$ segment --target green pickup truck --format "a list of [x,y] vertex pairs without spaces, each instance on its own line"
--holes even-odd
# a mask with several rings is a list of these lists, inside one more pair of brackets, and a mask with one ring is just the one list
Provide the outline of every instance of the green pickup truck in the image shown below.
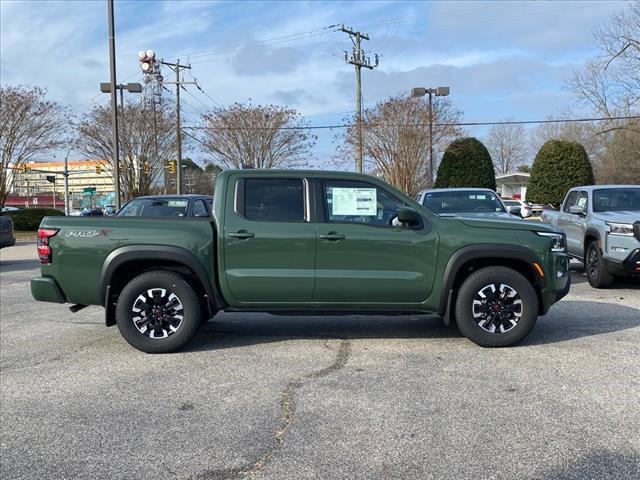
[[238,170],[221,172],[216,180],[212,217],[191,218],[183,217],[159,218],[113,217],[98,218],[45,217],[40,226],[37,245],[42,274],[31,279],[31,291],[35,300],[74,304],[70,310],[75,312],[87,305],[104,305],[106,326],[116,325],[129,344],[148,353],[173,352],[188,344],[203,323],[219,311],[287,313],[292,314],[440,314],[446,324],[455,322],[462,334],[479,345],[489,347],[509,346],[523,339],[532,329],[537,319],[570,290],[569,264],[563,232],[546,225],[515,219],[487,219],[476,216],[438,216],[378,178],[354,173],[313,171]]

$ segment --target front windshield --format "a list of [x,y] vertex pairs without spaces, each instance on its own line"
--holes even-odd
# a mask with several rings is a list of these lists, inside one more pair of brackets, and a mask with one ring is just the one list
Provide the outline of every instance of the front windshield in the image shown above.
[[188,200],[184,199],[150,198],[135,199],[126,204],[116,216],[122,217],[126,216],[151,217],[185,216],[188,204]]
[[600,189],[593,190],[593,208],[595,212],[616,211],[640,211],[640,187],[630,188]]
[[506,210],[495,193],[484,191],[445,191],[443,192],[426,192],[423,202],[423,205],[436,214],[448,213],[491,212],[506,213]]

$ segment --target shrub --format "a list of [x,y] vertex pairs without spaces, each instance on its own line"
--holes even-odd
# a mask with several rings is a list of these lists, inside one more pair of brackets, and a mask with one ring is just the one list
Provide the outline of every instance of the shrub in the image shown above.
[[64,213],[58,210],[50,208],[28,208],[22,210],[6,212],[4,214],[8,215],[12,218],[15,230],[26,231],[34,231],[38,229],[43,217],[48,216],[64,216]]
[[447,147],[439,167],[435,184],[436,188],[468,187],[496,189],[495,172],[490,154],[482,142],[474,138],[470,137],[455,140]]
[[582,185],[590,185],[594,183],[594,177],[592,167],[587,154],[583,146],[576,142],[564,140],[549,140],[539,150],[534,160],[527,189],[527,199],[535,203],[548,204],[558,207],[562,202],[567,192],[570,188]]

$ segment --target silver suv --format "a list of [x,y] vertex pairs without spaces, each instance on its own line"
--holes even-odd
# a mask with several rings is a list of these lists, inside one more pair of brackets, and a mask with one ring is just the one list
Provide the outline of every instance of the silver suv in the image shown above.
[[542,220],[558,227],[565,232],[567,239],[567,251],[573,257],[584,262],[589,283],[596,288],[602,288],[611,284],[615,276],[626,276],[640,274],[640,186],[628,185],[598,185],[578,187],[569,190],[565,198],[560,211],[544,210]]

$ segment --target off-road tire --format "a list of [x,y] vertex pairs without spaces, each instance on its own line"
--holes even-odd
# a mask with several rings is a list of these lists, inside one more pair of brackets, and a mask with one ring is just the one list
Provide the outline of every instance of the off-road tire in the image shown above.
[[[458,328],[465,337],[478,345],[485,347],[504,347],[516,344],[528,335],[534,326],[538,315],[538,298],[535,290],[529,280],[517,271],[507,267],[497,266],[482,268],[472,273],[463,282],[458,291],[455,308],[455,314]],[[498,290],[502,284],[507,286],[516,293],[519,303],[518,308],[520,316],[515,325],[510,324],[507,331],[491,333],[480,326],[479,321],[474,315],[475,311],[474,300],[479,299],[478,294],[491,285],[497,285]]]
[[[118,299],[116,309],[116,323],[120,332],[127,342],[135,348],[147,353],[168,353],[178,351],[188,343],[196,334],[203,323],[200,303],[192,286],[181,276],[173,272],[160,270],[155,270],[141,274],[130,281],[123,289]],[[136,326],[133,319],[136,315],[133,311],[140,296],[148,296],[148,291],[165,290],[167,298],[173,294],[181,304],[182,319],[174,332],[168,329],[164,333],[171,333],[165,338],[151,338],[140,331]]]
[[608,272],[597,241],[591,241],[587,248],[584,263],[585,272],[589,283],[593,288],[606,288],[612,284],[615,278]]

